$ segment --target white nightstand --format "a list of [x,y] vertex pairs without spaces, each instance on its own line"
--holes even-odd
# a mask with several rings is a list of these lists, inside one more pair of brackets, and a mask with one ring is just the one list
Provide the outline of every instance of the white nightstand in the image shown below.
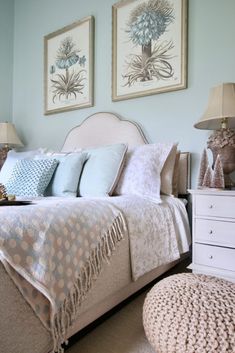
[[207,189],[201,190],[189,190],[193,197],[193,217],[192,221],[193,231],[193,252],[192,263],[190,266],[194,273],[202,273],[217,276],[235,282],[235,191]]

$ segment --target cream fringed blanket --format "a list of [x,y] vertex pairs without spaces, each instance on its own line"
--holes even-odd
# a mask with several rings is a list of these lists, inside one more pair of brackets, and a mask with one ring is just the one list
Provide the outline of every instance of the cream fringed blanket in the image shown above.
[[109,259],[118,241],[122,240],[126,227],[122,214],[117,208],[106,201],[80,199],[78,203],[77,199],[52,202],[37,201],[36,205],[20,207],[0,207],[0,258],[9,274],[18,287],[25,298],[31,305],[44,324],[51,330],[54,342],[54,352],[64,352],[60,345],[66,340],[66,333],[75,318],[80,304],[101,270],[103,262]]

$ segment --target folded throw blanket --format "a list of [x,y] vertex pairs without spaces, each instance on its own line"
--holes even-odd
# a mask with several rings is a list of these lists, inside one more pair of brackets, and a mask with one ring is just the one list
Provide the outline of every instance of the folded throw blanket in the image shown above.
[[15,207],[0,207],[0,258],[9,274],[18,287],[25,298],[32,306],[38,316],[51,331],[54,342],[53,352],[63,352],[61,345],[65,342],[67,330],[75,319],[79,306],[101,270],[103,263],[109,259],[116,245],[123,237],[126,230],[125,222],[120,210],[107,201],[82,199],[66,199],[54,201],[37,201],[35,205]]

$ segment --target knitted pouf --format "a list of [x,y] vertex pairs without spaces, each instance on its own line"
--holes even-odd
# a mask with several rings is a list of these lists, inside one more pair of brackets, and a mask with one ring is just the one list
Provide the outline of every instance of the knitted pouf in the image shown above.
[[235,353],[235,284],[221,279],[209,276],[185,273],[171,276],[157,283],[151,290],[146,297],[143,309],[143,322],[146,335],[150,343],[157,353]]

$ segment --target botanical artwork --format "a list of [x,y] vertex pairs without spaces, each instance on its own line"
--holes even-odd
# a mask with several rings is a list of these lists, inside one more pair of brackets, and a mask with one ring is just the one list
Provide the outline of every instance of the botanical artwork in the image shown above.
[[91,17],[85,19],[64,28],[45,37],[44,43],[45,49],[45,114],[48,114],[91,106],[93,103],[93,18]]
[[[57,100],[68,99],[73,95],[75,100],[79,94],[83,94],[84,90],[85,83],[86,77],[86,70],[81,67],[85,67],[86,57],[84,54],[81,58],[78,54],[80,50],[76,46],[75,41],[74,43],[72,37],[67,37],[61,41],[60,47],[58,48],[55,60],[55,64],[50,65],[50,72],[51,76],[50,80],[52,84],[53,102]],[[77,63],[81,66],[77,71],[69,68]],[[56,74],[53,80],[53,75],[56,71],[56,67],[64,72]]]
[[125,99],[172,90],[186,88],[186,0],[129,0],[123,1],[113,6],[113,100]]

